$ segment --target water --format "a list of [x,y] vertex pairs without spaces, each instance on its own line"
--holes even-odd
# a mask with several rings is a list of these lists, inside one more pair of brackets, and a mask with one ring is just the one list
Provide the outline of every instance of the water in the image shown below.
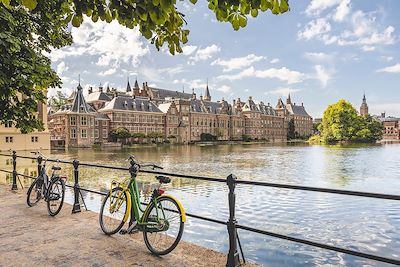
[[[62,159],[79,158],[81,162],[88,162],[108,165],[127,166],[127,158],[131,153],[143,162],[154,162],[165,167],[165,171],[224,178],[232,172],[240,179],[373,192],[400,194],[400,145],[348,146],[313,146],[303,145],[289,146],[257,145],[186,146],[145,147],[122,150],[79,150],[64,152],[53,151],[51,156]],[[236,189],[237,201],[237,219],[240,224],[278,233],[383,256],[400,259],[400,206],[398,201],[380,200],[357,197],[259,187],[244,185],[238,185]],[[380,263],[261,235],[245,231],[239,230],[239,235],[246,259],[269,266],[386,266]],[[222,220],[228,220],[227,185],[218,183],[173,178],[172,184],[167,186],[167,192],[180,199],[187,212]],[[226,253],[228,249],[227,227],[188,218],[182,239]],[[81,186],[99,190],[107,190],[112,179],[120,180],[128,176],[127,172],[84,167],[80,167]],[[36,165],[30,160],[18,159],[18,171],[30,174],[36,170]],[[91,210],[98,211],[100,203],[99,196],[89,193],[84,193],[84,197]],[[156,182],[152,175],[141,175],[139,179],[144,190]],[[64,173],[69,175],[69,183],[73,183],[71,166],[62,165]],[[0,157],[0,168],[11,168],[10,162],[6,162],[6,158]],[[4,181],[5,175],[1,174],[0,178]]]

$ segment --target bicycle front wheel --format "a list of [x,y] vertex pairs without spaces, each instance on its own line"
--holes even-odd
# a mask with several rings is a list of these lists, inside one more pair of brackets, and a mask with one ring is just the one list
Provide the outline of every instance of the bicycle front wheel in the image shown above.
[[110,235],[117,233],[124,225],[124,218],[127,211],[128,213],[127,206],[127,199],[128,197],[125,191],[121,187],[117,187],[112,189],[111,196],[109,192],[103,200],[100,211],[99,218],[99,222],[102,230],[105,234]]
[[39,185],[39,178],[36,178],[34,182],[32,183],[27,192],[27,204],[29,207],[33,207],[34,206],[39,202],[42,197],[42,189],[43,183],[40,183]]
[[49,215],[54,216],[56,216],[60,211],[63,205],[65,193],[65,184],[64,180],[60,179],[58,179],[50,182],[49,189],[47,199],[47,206]]
[[172,198],[168,196],[162,196],[156,199],[156,204],[152,201],[146,211],[143,220],[146,225],[143,233],[146,246],[153,254],[160,255],[165,255],[171,252],[178,244],[182,236],[184,227],[184,223],[182,220],[182,212],[177,202]]

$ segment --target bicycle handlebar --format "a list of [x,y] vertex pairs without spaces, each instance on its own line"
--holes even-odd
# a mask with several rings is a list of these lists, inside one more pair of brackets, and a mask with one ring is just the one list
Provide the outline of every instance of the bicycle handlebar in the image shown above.
[[158,169],[162,169],[164,168],[153,163],[149,163],[139,164],[133,155],[130,155],[129,159],[127,159],[140,167],[138,168],[145,167],[152,167],[153,169],[157,168]]

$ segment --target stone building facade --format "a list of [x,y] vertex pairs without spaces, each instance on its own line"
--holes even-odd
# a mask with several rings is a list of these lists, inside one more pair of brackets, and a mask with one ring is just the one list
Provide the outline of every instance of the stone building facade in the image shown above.
[[38,112],[34,116],[39,119],[43,123],[44,129],[43,131],[35,131],[31,133],[27,134],[22,134],[18,129],[14,127],[14,123],[10,121],[5,124],[0,124],[0,151],[15,150],[43,150],[50,149],[50,134],[48,129],[47,108],[46,103],[38,103]]
[[[131,88],[129,79],[124,93],[108,87],[105,91],[101,86],[95,91],[90,87],[88,94],[84,98],[80,84],[70,98],[72,102],[50,116],[52,140],[63,140],[65,147],[88,146],[96,142],[101,143],[107,142],[110,131],[117,128],[124,127],[132,134],[139,133],[144,134],[157,133],[174,143],[187,143],[201,141],[204,134],[212,135],[218,140],[241,140],[245,137],[256,140],[267,140],[273,142],[285,142],[287,137],[287,123],[292,117],[295,121],[296,129],[300,134],[307,136],[312,133],[312,119],[305,110],[304,106],[297,106],[290,101],[290,95],[286,106],[274,108],[269,104],[255,103],[250,96],[245,103],[238,99],[231,104],[224,100],[212,101],[210,91],[207,85],[203,96],[197,97],[196,92],[188,93],[151,87],[144,83],[140,89],[137,80]],[[82,124],[82,120],[88,122]]]

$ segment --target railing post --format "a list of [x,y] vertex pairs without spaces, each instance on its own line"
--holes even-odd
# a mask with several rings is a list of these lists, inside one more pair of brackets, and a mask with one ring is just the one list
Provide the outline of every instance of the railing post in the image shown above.
[[227,184],[229,188],[228,198],[229,204],[229,219],[227,223],[227,227],[229,236],[229,249],[227,261],[226,267],[233,267],[240,266],[239,254],[237,250],[237,239],[236,230],[235,207],[235,196],[236,176],[231,173],[227,178]]
[[81,212],[80,204],[79,199],[80,192],[79,179],[79,169],[78,171],[79,165],[79,160],[75,159],[73,160],[74,174],[74,202],[73,206],[72,213],[76,213]]
[[38,171],[38,176],[42,175],[41,174],[41,169],[42,171],[41,164],[43,159],[42,156],[39,155],[37,158],[38,167],[37,165]]
[[16,190],[18,189],[17,186],[17,177],[16,164],[17,154],[16,156],[16,152],[15,149],[12,153],[13,166],[12,183],[12,190]]

